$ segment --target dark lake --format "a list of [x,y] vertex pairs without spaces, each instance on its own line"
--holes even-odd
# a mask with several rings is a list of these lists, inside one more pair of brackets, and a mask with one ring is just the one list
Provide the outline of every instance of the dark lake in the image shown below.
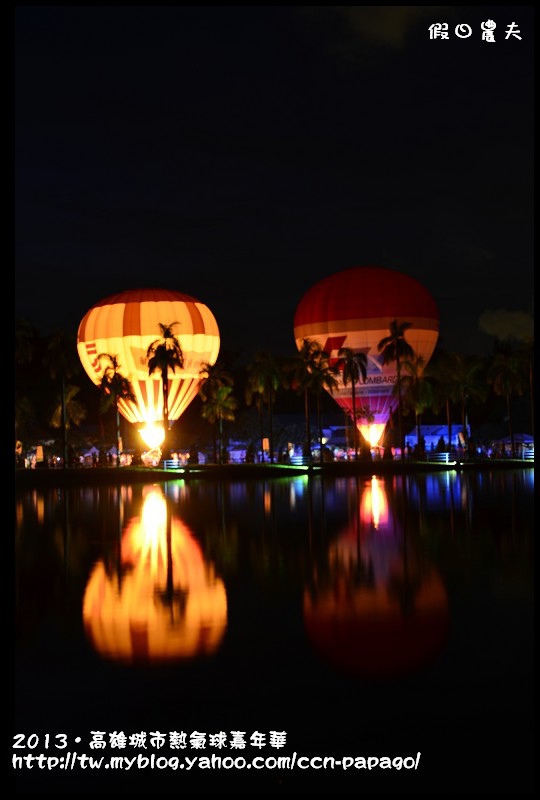
[[[534,469],[428,472],[411,475],[326,477],[320,475],[235,481],[173,480],[151,484],[16,489],[14,732],[14,756],[44,756],[57,761],[27,761],[14,771],[17,793],[286,793],[531,793],[533,789],[534,558],[533,553]],[[74,756],[103,757],[101,768],[84,767]],[[106,766],[112,756],[126,758],[123,770]]]

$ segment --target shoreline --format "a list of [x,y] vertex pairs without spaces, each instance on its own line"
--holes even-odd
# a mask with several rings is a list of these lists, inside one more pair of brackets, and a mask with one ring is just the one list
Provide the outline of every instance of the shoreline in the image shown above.
[[15,489],[62,486],[99,485],[117,485],[137,483],[157,483],[178,480],[213,480],[238,481],[282,478],[296,476],[346,477],[351,476],[383,476],[424,472],[471,471],[488,471],[506,469],[534,469],[534,461],[525,461],[517,459],[484,459],[446,464],[438,462],[389,460],[346,462],[331,462],[321,465],[299,466],[275,464],[188,465],[173,469],[137,467],[91,467],[60,469],[15,469]]

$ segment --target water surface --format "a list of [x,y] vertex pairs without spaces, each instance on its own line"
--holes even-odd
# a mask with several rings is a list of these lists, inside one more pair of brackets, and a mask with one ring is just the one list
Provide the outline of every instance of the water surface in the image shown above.
[[[15,773],[19,791],[67,793],[103,791],[158,792],[447,792],[530,791],[532,782],[533,624],[533,469],[488,472],[441,472],[404,476],[324,478],[319,476],[234,482],[172,481],[150,485],[37,489],[16,492],[16,592],[15,731],[34,736],[34,754],[45,752],[46,735],[66,733],[69,751],[96,755],[89,746],[93,730],[109,734],[163,733],[163,747],[107,748],[101,755],[211,756],[282,756],[421,757],[417,769],[171,770],[20,770]],[[187,749],[170,747],[170,732],[186,733]],[[244,733],[244,749],[230,746],[233,732]],[[209,745],[211,735],[226,733],[224,748]],[[273,732],[282,733],[282,747],[269,745]],[[206,747],[189,746],[194,731]],[[262,734],[263,748],[252,743],[251,735]]]

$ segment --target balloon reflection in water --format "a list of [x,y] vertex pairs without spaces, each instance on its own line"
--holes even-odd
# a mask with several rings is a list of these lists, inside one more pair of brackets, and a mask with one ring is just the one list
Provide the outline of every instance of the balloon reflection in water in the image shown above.
[[330,547],[327,560],[314,571],[312,586],[304,592],[304,622],[308,637],[316,651],[332,666],[362,677],[393,678],[416,669],[435,658],[446,642],[449,626],[448,595],[438,573],[415,553],[400,526],[389,514],[384,481],[374,478],[363,488],[357,518]]
[[107,658],[135,664],[166,662],[210,654],[216,650],[222,641],[227,623],[227,601],[224,583],[215,575],[213,566],[205,561],[200,547],[188,528],[179,518],[169,516],[166,500],[160,488],[155,486],[146,488],[141,517],[131,519],[122,536],[119,574],[108,575],[103,562],[98,562],[89,578],[83,602],[83,618],[86,632],[97,651]]

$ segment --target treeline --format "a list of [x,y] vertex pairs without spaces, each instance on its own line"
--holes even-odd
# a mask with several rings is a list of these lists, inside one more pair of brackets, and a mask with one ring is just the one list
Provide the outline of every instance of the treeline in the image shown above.
[[[340,379],[354,391],[366,378],[365,356],[342,347],[335,361],[315,341],[306,339],[297,354],[285,358],[266,351],[257,352],[246,366],[238,366],[233,355],[223,351],[214,365],[202,364],[199,394],[179,420],[171,425],[162,449],[165,458],[172,451],[197,449],[205,452],[216,464],[226,459],[230,440],[241,441],[252,451],[261,450],[266,439],[271,462],[289,441],[301,442],[308,458],[313,447],[322,447],[324,413],[339,411],[331,396]],[[69,466],[77,453],[92,446],[105,451],[122,441],[124,449],[139,451],[143,445],[134,426],[118,415],[118,400],[132,398],[131,388],[114,354],[100,354],[104,364],[102,386],[93,385],[81,366],[75,336],[62,330],[43,337],[27,320],[16,320],[15,343],[15,446],[19,459],[39,442],[47,456],[59,456]],[[459,354],[437,347],[427,364],[408,345],[404,335],[410,323],[394,320],[378,348],[384,363],[395,362],[398,379],[395,386],[397,405],[392,426],[399,446],[403,448],[405,428],[418,427],[425,422],[447,424],[449,442],[451,422],[459,422],[466,438],[469,425],[491,424],[506,431],[514,453],[514,421],[517,403],[520,422],[534,436],[533,341],[496,341],[489,357]],[[184,357],[172,325],[165,321],[148,351],[149,374],[156,371],[163,381],[169,369],[180,370]],[[285,410],[303,417],[303,425],[286,428],[276,425],[277,414]],[[362,416],[369,422],[369,411],[354,403],[350,428],[352,437]],[[358,433],[350,443],[358,455],[366,445]],[[163,408],[163,418],[167,420],[167,407]]]

